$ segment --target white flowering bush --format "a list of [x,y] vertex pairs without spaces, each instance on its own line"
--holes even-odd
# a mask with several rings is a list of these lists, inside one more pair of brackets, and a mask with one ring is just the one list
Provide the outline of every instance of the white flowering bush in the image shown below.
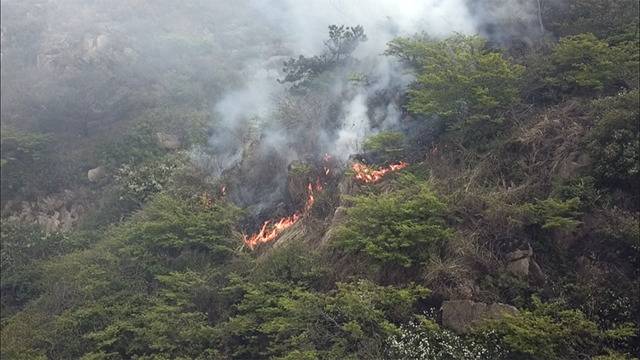
[[458,335],[448,330],[440,328],[433,320],[423,319],[400,327],[398,333],[388,339],[387,348],[388,358],[402,360],[417,360],[421,359],[428,360],[471,360],[504,359],[506,353],[498,344],[497,339],[492,333],[488,332],[481,335],[465,336]]
[[147,163],[137,166],[126,164],[122,166],[116,171],[115,176],[116,183],[119,185],[121,200],[126,200],[141,204],[152,195],[161,192],[170,184],[178,166],[176,159],[171,158]]

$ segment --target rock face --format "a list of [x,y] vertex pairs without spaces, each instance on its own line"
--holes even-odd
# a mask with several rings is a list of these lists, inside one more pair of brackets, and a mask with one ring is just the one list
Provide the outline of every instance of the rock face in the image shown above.
[[545,277],[540,267],[533,258],[533,250],[529,244],[526,249],[522,250],[523,249],[516,250],[507,254],[506,257],[507,262],[506,269],[509,272],[519,277],[528,278],[537,283],[544,283]]
[[96,182],[103,178],[106,174],[106,171],[104,167],[100,166],[89,170],[87,174],[88,179],[92,182]]
[[159,146],[165,149],[172,150],[174,150],[180,148],[181,144],[180,140],[179,140],[178,136],[172,134],[168,134],[160,132],[156,133],[156,138]]
[[441,308],[442,321],[442,325],[458,333],[464,333],[470,330],[470,327],[483,320],[498,319],[502,317],[506,314],[516,314],[519,310],[512,306],[500,303],[487,304],[480,302],[474,302],[470,300],[451,300],[449,301],[444,301]]
[[85,208],[79,200],[77,195],[70,191],[66,191],[61,193],[50,195],[32,202],[22,202],[18,204],[16,209],[13,209],[12,214],[8,219],[24,223],[37,224],[43,227],[46,232],[67,231],[74,227],[85,212]]

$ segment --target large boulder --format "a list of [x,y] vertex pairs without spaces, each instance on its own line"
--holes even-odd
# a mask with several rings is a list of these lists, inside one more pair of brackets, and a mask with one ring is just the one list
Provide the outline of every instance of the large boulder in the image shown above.
[[533,258],[533,250],[531,246],[527,244],[527,249],[519,249],[511,252],[506,255],[507,264],[506,267],[506,271],[518,277],[527,278],[533,281],[534,283],[542,285],[546,280],[541,268]]
[[518,309],[510,305],[499,303],[488,304],[480,302],[476,302],[469,300],[451,300],[444,301],[441,307],[442,325],[458,333],[465,333],[469,331],[472,326],[482,321],[502,318],[506,314],[514,314],[518,313]]
[[87,174],[88,180],[92,182],[96,182],[103,178],[106,174],[106,171],[104,167],[100,166],[89,170]]

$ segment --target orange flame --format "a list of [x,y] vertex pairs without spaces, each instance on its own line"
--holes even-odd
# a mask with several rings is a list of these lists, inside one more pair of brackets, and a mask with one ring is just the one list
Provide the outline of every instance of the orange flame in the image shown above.
[[392,164],[385,168],[380,168],[379,170],[375,170],[363,164],[359,163],[353,163],[352,168],[355,172],[355,178],[360,181],[366,183],[374,183],[378,181],[384,177],[388,173],[400,170],[408,166],[408,163],[402,161],[396,164]]
[[282,218],[276,222],[272,222],[272,220],[265,221],[259,231],[250,237],[244,236],[244,243],[252,250],[260,244],[270,242],[276,239],[282,232],[296,223],[305,213],[309,211],[315,202],[314,191],[322,191],[322,186],[319,182],[315,184],[309,183],[308,186],[308,195],[307,200],[303,209],[296,212],[290,216]]

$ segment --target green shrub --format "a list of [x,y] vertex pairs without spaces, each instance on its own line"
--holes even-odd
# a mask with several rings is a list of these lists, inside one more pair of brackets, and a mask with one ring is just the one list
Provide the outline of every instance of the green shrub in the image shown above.
[[16,222],[3,220],[0,227],[0,265],[3,273],[0,279],[0,289],[2,293],[1,302],[1,312],[3,318],[11,314],[34,298],[40,293],[39,278],[39,265],[45,260],[68,252],[75,248],[69,235],[64,233],[47,233],[37,225],[29,225]]
[[424,37],[398,38],[390,42],[386,54],[396,56],[414,67],[418,77],[409,92],[408,111],[429,116],[436,115],[445,119],[449,129],[458,129],[473,125],[476,137],[479,133],[492,135],[495,130],[495,125],[501,123],[504,112],[519,101],[519,83],[525,67],[508,62],[500,53],[489,51],[486,47],[486,41],[478,36],[469,36],[458,35],[442,40],[434,40]]
[[57,188],[60,175],[55,166],[52,155],[52,140],[50,136],[43,134],[28,132],[2,127],[0,134],[0,146],[2,150],[0,158],[0,184],[2,203],[17,196],[25,196],[30,197],[39,193],[46,193]]
[[97,149],[99,163],[114,169],[126,164],[133,165],[149,160],[158,158],[166,152],[159,146],[157,142],[153,125],[149,122],[142,122],[134,127],[123,136],[111,142],[100,145]]
[[150,161],[137,165],[124,164],[117,169],[114,178],[119,190],[120,200],[132,202],[140,206],[149,198],[153,195],[168,189],[166,188],[171,185],[175,172],[176,173],[180,163],[187,160],[178,157],[170,157]]
[[502,319],[489,321],[484,325],[477,327],[482,331],[495,331],[499,338],[503,347],[510,353],[509,359],[535,360],[562,359],[578,359],[582,356],[593,356],[602,352],[607,339],[612,337],[599,329],[596,324],[586,318],[584,314],[578,310],[563,309],[559,304],[542,304],[538,299],[532,311],[522,311],[516,315],[506,317]]
[[418,286],[402,288],[378,286],[370,282],[362,280],[354,283],[338,283],[335,291],[323,294],[310,291],[303,287],[278,282],[244,283],[237,284],[243,293],[235,308],[235,314],[218,327],[224,348],[228,349],[231,359],[295,358],[301,352],[313,358],[340,359],[382,358],[384,340],[396,331],[396,324],[410,320],[417,300],[425,297],[429,291]]
[[231,258],[239,248],[241,244],[240,236],[234,230],[240,214],[238,209],[225,203],[216,202],[206,207],[193,199],[182,199],[163,194],[159,194],[144,207],[143,211],[138,214],[130,221],[117,229],[114,235],[124,240],[130,246],[126,249],[135,258],[142,260],[144,264],[149,266],[154,273],[161,273],[161,269],[153,269],[158,264],[171,265],[176,258],[183,254],[192,252],[201,253],[210,261],[221,263]]
[[445,217],[446,207],[426,183],[418,183],[403,189],[383,194],[362,195],[348,198],[354,205],[347,209],[345,223],[336,230],[335,241],[336,247],[349,253],[364,253],[373,261],[381,265],[399,266],[406,268],[419,265],[426,261],[432,254],[440,252],[452,233],[446,226]]
[[399,132],[392,132],[388,131],[386,132],[381,132],[375,135],[368,137],[364,142],[362,147],[364,151],[375,153],[380,162],[390,162],[399,160],[404,150],[404,135]]
[[587,138],[588,148],[590,154],[593,159],[594,174],[601,184],[610,188],[620,188],[626,190],[633,190],[640,179],[640,115],[639,111],[640,103],[640,93],[635,90],[600,99],[593,102],[593,109],[594,125]]
[[528,204],[524,205],[525,211],[529,216],[529,221],[540,226],[542,229],[549,230],[557,229],[564,230],[573,230],[581,223],[578,219],[582,214],[579,210],[581,204],[579,198],[573,198],[565,201],[550,197],[544,200],[539,200],[534,204]]
[[627,54],[628,50],[615,48],[611,46],[605,41],[599,39],[592,34],[586,33],[562,38],[550,54],[550,60],[553,65],[553,69],[547,80],[549,84],[557,88],[564,93],[577,93],[581,94],[602,91],[624,81],[628,60],[622,55],[632,56],[631,53]]

